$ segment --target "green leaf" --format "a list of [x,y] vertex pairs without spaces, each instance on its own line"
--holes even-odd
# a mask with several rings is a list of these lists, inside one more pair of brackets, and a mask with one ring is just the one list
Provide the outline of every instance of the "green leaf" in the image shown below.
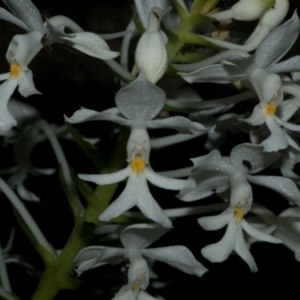
[[[56,260],[57,257],[53,256],[53,254],[48,252],[48,250],[38,243],[38,242],[35,237],[30,230],[27,225],[19,214],[13,206],[13,211],[15,215],[17,221],[29,240],[42,259],[46,267],[47,266],[52,265]],[[52,251],[55,252],[55,251],[56,250]]]
[[194,0],[194,2],[192,6],[191,11],[192,14],[197,13],[206,14],[212,10],[216,7],[219,1],[217,0]]
[[219,46],[218,46],[211,42],[206,40],[206,39],[199,35],[192,33],[186,33],[184,36],[184,41],[188,44],[192,44],[202,46],[204,46],[215,49],[219,50],[223,49]]
[[183,0],[173,0],[174,4],[175,7],[179,15],[181,20],[187,20],[189,17],[189,13],[185,4]]
[[[62,167],[60,165],[59,170],[59,179],[64,192],[67,198],[72,211],[75,219],[79,217],[82,211],[82,208],[81,203],[77,202],[80,201],[79,196],[78,198],[74,198],[74,196],[76,196],[77,192],[75,195],[70,191],[68,186],[65,180],[65,176],[64,178]],[[74,177],[75,178],[77,177],[72,169],[70,169],[70,174],[75,187]]]
[[72,136],[76,142],[84,152],[87,156],[97,168],[99,170],[106,166],[106,161],[107,161],[103,154],[92,144],[89,142],[84,140],[80,133],[70,124],[68,122],[68,128]]
[[207,58],[208,57],[199,53],[193,52],[186,52],[182,50],[174,57],[172,63],[187,63],[198,62],[203,60]]

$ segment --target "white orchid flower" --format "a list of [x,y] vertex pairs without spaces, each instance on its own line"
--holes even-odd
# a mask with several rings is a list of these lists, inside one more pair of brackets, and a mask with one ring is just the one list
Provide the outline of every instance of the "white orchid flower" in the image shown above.
[[[283,211],[277,216],[272,212],[268,209],[260,205],[257,204],[250,210],[255,214],[261,218],[259,222],[256,222],[252,225],[265,232],[271,233],[276,237],[282,240],[283,244],[292,251],[294,251],[295,259],[300,262],[300,236],[299,238],[300,230],[300,207],[292,207],[287,209]],[[248,245],[249,247],[258,240],[254,238],[248,238]]]
[[[241,190],[242,195],[244,186],[245,194],[242,198],[248,198],[252,197],[249,191],[250,186],[248,182],[264,186],[275,191],[288,200],[300,206],[300,193],[294,182],[290,179],[278,176],[265,176],[261,175],[251,176],[269,167],[279,159],[280,154],[276,152],[267,153],[262,151],[262,146],[250,144],[242,144],[233,148],[230,155],[230,158],[222,157],[218,150],[213,150],[207,155],[192,159],[194,166],[191,178],[196,181],[196,189],[185,189],[180,192],[179,198],[184,201],[194,201],[198,199],[202,199],[216,193],[222,195],[231,185],[231,202],[237,205],[240,199],[233,200],[233,188],[238,185]],[[252,200],[248,203],[250,209]]]
[[120,290],[114,297],[112,300],[158,300],[158,298],[153,297],[150,295],[145,291],[141,290],[137,291],[133,289],[128,289],[128,287],[127,286],[123,286]]
[[224,237],[218,242],[204,247],[201,251],[202,255],[210,261],[213,262],[221,262],[227,259],[233,250],[248,264],[252,272],[257,272],[258,270],[255,262],[250,252],[247,247],[243,233],[243,229],[251,236],[260,241],[264,241],[272,243],[281,243],[281,240],[254,228],[244,219],[244,216],[250,208],[244,207],[242,198],[239,204],[229,208],[221,214],[216,216],[199,218],[198,221],[201,226],[206,230],[217,230],[227,225],[227,227]]
[[[274,4],[262,14],[257,25],[255,29],[250,36],[243,45],[240,45],[226,41],[216,39],[204,36],[200,36],[208,41],[213,43],[218,46],[226,49],[237,50],[241,50],[249,52],[255,50],[270,31],[277,27],[284,19],[289,9],[289,0],[282,0],[278,1],[274,1]],[[264,0],[243,0],[234,6],[234,10],[238,11],[229,10],[223,14],[229,14],[233,13],[232,17],[240,19],[245,18],[243,19],[258,17],[269,4]],[[246,9],[242,11],[244,7],[248,6],[249,7],[257,5],[255,10]],[[222,12],[220,12],[219,18],[221,19],[226,16],[222,15]],[[216,14],[216,18],[218,19],[218,14]]]
[[186,118],[178,116],[170,117],[162,119],[155,119],[163,108],[166,101],[166,96],[163,90],[153,84],[146,79],[142,71],[138,78],[133,82],[120,90],[116,96],[116,108],[112,108],[102,112],[98,112],[87,109],[81,109],[75,112],[71,118],[65,118],[67,122],[74,123],[80,123],[88,121],[106,120],[114,122],[118,124],[131,127],[131,134],[127,146],[127,161],[129,162],[133,160],[137,154],[140,154],[147,164],[149,162],[150,148],[150,140],[146,128],[152,129],[163,128],[167,128],[174,129],[182,133],[191,134],[195,131],[200,132],[208,132],[214,128],[206,128],[201,124],[196,122],[192,122]]
[[[48,50],[51,44],[57,42],[70,44],[71,46],[88,55],[101,59],[108,60],[117,57],[121,53],[110,51],[106,42],[98,35],[88,32],[78,32],[74,34],[64,34],[64,26],[67,26],[76,31],[81,31],[81,28],[73,21],[66,17],[54,17],[50,19],[44,25],[40,13],[35,5],[29,0],[6,0],[5,3],[12,12],[13,14],[2,8],[0,8],[0,19],[8,21],[22,28],[26,31],[32,33],[36,40],[36,43],[32,47],[34,50],[33,58],[44,45]],[[29,38],[27,43],[31,44],[32,42]]]
[[25,35],[16,35],[13,39],[9,46],[6,57],[10,65],[10,73],[0,74],[0,81],[6,80],[0,87],[0,99],[1,97],[0,106],[1,114],[0,127],[0,131],[8,131],[18,123],[16,121],[8,110],[7,106],[10,98],[17,86],[19,91],[22,96],[27,97],[33,94],[40,94],[40,92],[36,89],[34,85],[32,73],[27,66],[36,53],[35,52],[37,42],[35,32],[32,32]]
[[128,279],[128,283],[125,290],[134,290],[136,293],[147,288],[149,281],[149,270],[145,258],[152,260],[157,260],[165,263],[181,271],[191,275],[195,275],[201,277],[207,270],[202,264],[197,261],[189,249],[183,246],[170,246],[150,249],[146,248],[170,230],[155,224],[135,224],[127,227],[120,233],[120,238],[124,248],[116,248],[100,246],[92,246],[85,248],[79,252],[74,262],[76,271],[80,273],[92,268],[108,264],[117,264],[125,260],[129,262]]
[[279,63],[278,62],[289,50],[296,40],[299,34],[300,28],[300,23],[296,11],[292,18],[288,21],[270,32],[261,43],[254,54],[248,57],[243,57],[227,60],[227,64],[218,64],[205,67],[190,73],[181,73],[181,75],[187,82],[205,82],[228,83],[235,80],[241,80],[248,79],[257,93],[262,105],[265,105],[271,101],[279,104],[283,97],[281,78],[275,73],[293,72],[300,71],[299,56],[294,57]]
[[143,155],[137,155],[125,169],[114,173],[101,175],[94,175],[78,174],[79,178],[83,180],[93,182],[99,185],[104,185],[119,182],[127,178],[129,179],[124,190],[118,198],[99,216],[99,220],[104,221],[109,221],[125,212],[135,206],[137,206],[146,217],[154,221],[159,223],[164,227],[171,227],[172,225],[170,220],[163,211],[151,194],[147,184],[147,180],[151,182],[153,185],[170,190],[180,190],[184,188],[190,188],[194,187],[194,182],[189,180],[172,179],[160,175],[154,172],[149,165],[148,166],[142,156]]
[[211,17],[218,20],[218,21],[232,19],[243,21],[251,21],[260,18],[267,10],[273,8],[271,7],[275,4],[275,0],[240,0],[229,9],[224,11],[222,11],[212,14],[208,15]]

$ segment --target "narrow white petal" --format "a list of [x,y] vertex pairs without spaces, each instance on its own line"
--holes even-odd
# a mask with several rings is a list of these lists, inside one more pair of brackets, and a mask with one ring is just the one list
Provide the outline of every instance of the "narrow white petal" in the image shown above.
[[41,94],[35,87],[33,80],[33,76],[31,70],[28,69],[27,71],[21,73],[20,75],[19,82],[19,86],[18,90],[22,96],[27,97],[34,94]]
[[110,51],[108,46],[106,42],[99,36],[93,33],[87,32],[82,32],[74,34],[70,37],[62,37],[61,40],[66,41],[74,48],[90,56],[101,59],[106,60],[108,60],[116,57],[120,55],[120,52],[118,52]]
[[154,185],[159,187],[162,188],[170,190],[181,190],[182,188],[191,187],[191,188],[195,187],[195,183],[191,180],[183,180],[170,178],[162,176],[156,173],[149,167],[147,167],[144,172],[147,179],[148,180]]
[[229,83],[232,81],[236,80],[245,79],[247,76],[247,74],[235,66],[226,66],[219,64],[215,65],[213,65],[205,67],[190,73],[179,73],[179,75],[181,75],[183,79],[190,83],[197,82],[204,82],[225,83]]
[[73,262],[76,268],[79,272],[83,272],[92,268],[108,263],[116,264],[122,261],[124,258],[125,249],[108,247],[98,246],[90,246],[92,247],[87,247],[80,251]]
[[44,30],[42,18],[39,11],[35,5],[29,0],[23,1],[25,0],[4,0],[3,2],[5,3],[15,16],[24,22],[31,30],[31,31],[36,30],[42,32],[40,33],[44,33]]
[[263,232],[259,230],[258,230],[252,226],[245,220],[242,221],[242,226],[245,231],[251,236],[255,238],[260,241],[263,241],[271,243],[277,243],[275,244],[282,243],[282,241],[281,240]]
[[229,221],[226,231],[225,235],[223,237],[220,242],[206,246],[201,251],[202,255],[207,259],[212,262],[221,262],[227,259],[229,255],[230,255],[234,248],[237,232],[239,229],[240,224],[236,224],[233,218]]
[[137,198],[137,205],[143,214],[148,218],[156,222],[161,224],[162,227],[169,228],[172,226],[172,222],[170,220],[166,215],[153,197],[150,192],[147,184],[146,179],[144,176],[140,176],[140,178],[138,178],[137,189],[135,197]]
[[296,56],[284,61],[270,66],[271,67],[266,68],[267,71],[273,73],[286,73],[299,72],[300,70],[300,56]]
[[124,190],[119,197],[110,204],[103,213],[99,216],[99,220],[104,221],[109,221],[125,212],[134,206],[137,205],[138,189],[140,182],[139,178],[137,178],[134,174],[133,176],[129,176],[126,186]]
[[167,128],[174,129],[181,133],[185,133],[192,134],[194,130],[195,131],[202,132],[212,132],[214,129],[214,127],[207,128],[205,127],[201,124],[197,122],[193,122],[188,119],[184,117],[178,116],[173,116],[175,117],[171,117],[164,119],[158,119],[146,122],[146,124],[147,128],[151,129],[162,128]]
[[295,12],[291,19],[286,22],[280,26],[272,30],[260,44],[256,50],[255,57],[255,61],[259,67],[266,67],[279,61],[288,51],[292,46],[296,40],[299,34],[300,28],[299,18],[296,12]]
[[9,79],[2,83],[0,87],[0,131],[9,131],[13,126],[18,125],[16,121],[8,110],[8,102],[10,98],[18,84],[18,81],[14,79],[9,78]]
[[72,117],[69,118],[65,116],[65,120],[70,123],[82,123],[82,122],[103,120],[104,121],[111,121],[121,125],[129,126],[133,123],[131,121],[127,120],[124,118],[117,115],[115,109],[113,110],[109,110],[101,112],[99,112],[88,109],[81,108],[81,109],[75,112]]
[[298,189],[295,183],[290,179],[278,176],[253,176],[247,175],[247,179],[251,182],[255,184],[261,185],[271,189],[275,191],[288,200],[293,202],[297,205],[300,206],[300,194]]
[[276,122],[283,126],[284,127],[292,131],[298,131],[299,133],[300,129],[300,125],[294,124],[284,121],[279,118],[275,116],[275,118]]
[[31,29],[21,20],[17,18],[5,9],[1,8],[0,9],[0,19],[3,20],[10,22],[22,28],[26,31],[31,31]]
[[40,202],[40,198],[35,195],[34,193],[29,191],[24,185],[25,184],[21,184],[17,185],[17,192],[20,198],[22,198],[24,200],[36,202]]
[[246,244],[240,224],[236,234],[235,244],[234,249],[239,256],[247,263],[250,268],[252,272],[257,272],[258,270],[255,262]]
[[122,231],[120,235],[120,239],[125,248],[131,248],[140,249],[148,247],[150,245],[158,239],[163,235],[171,229],[169,228],[164,228],[162,227],[158,224],[134,224],[136,225],[131,225],[127,227]]
[[78,177],[83,180],[96,183],[98,185],[104,185],[111,184],[115,183],[120,182],[128,177],[130,173],[130,166],[126,167],[126,168],[116,172],[109,174],[93,175],[83,174],[79,174]]
[[143,249],[142,254],[152,259],[161,261],[188,274],[195,275],[200,277],[208,270],[200,263],[196,260],[194,256],[189,249],[183,246],[169,246],[171,247],[166,247],[150,249]]
[[207,217],[203,217],[198,219],[198,223],[206,230],[217,230],[224,227],[229,221],[232,216],[232,213],[229,213],[225,211],[221,214],[216,216]]

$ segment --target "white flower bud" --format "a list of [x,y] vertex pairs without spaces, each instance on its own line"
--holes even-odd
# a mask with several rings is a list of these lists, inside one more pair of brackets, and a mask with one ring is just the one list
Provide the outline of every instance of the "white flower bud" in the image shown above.
[[210,16],[218,20],[222,20],[233,19],[244,21],[249,21],[254,20],[259,18],[269,9],[274,5],[275,1],[273,0],[240,0],[239,2],[234,5],[228,10],[222,11]]
[[165,47],[162,36],[160,30],[160,18],[156,12],[152,11],[149,16],[147,29],[140,39],[137,46],[135,56],[135,61],[137,66],[139,70],[143,72],[148,80],[155,83],[163,76],[167,67],[167,55]]

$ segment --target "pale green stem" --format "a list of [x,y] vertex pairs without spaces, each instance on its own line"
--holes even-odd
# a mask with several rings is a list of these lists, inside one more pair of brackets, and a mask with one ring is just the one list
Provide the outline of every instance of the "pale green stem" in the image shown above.
[[82,215],[84,210],[78,194],[70,174],[70,170],[65,156],[60,144],[56,136],[49,125],[45,120],[38,120],[37,124],[44,132],[48,138],[51,144],[55,154],[58,162],[61,166],[64,178],[68,189],[71,196],[76,202],[76,203],[80,209],[80,215]]
[[52,248],[46,239],[36,223],[18,197],[1,177],[0,179],[0,188],[10,201],[19,214],[26,224],[31,232],[34,236],[38,243],[45,248],[48,252],[54,256],[56,256]]
[[1,244],[0,246],[0,275],[2,287],[7,291],[11,292],[11,287],[7,271],[6,266],[2,249]]

